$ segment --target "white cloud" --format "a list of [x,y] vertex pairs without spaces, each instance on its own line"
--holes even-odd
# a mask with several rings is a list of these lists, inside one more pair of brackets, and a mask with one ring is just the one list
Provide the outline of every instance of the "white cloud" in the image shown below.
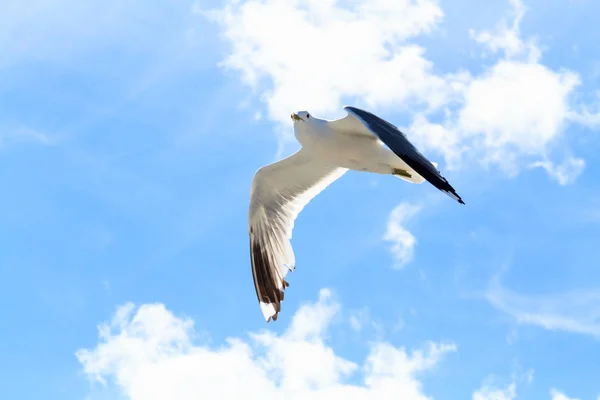
[[471,37],[493,53],[502,51],[503,55],[492,65],[484,69],[480,75],[472,77],[465,89],[463,101],[454,112],[448,112],[443,120],[436,124],[430,124],[420,116],[413,125],[416,134],[438,138],[429,141],[431,146],[444,154],[448,163],[457,164],[457,155],[464,154],[467,147],[472,156],[485,166],[493,164],[509,174],[516,174],[520,168],[519,158],[524,157],[546,156],[550,145],[560,140],[573,112],[570,96],[580,83],[579,75],[569,70],[554,71],[541,63],[541,52],[532,39],[522,40],[519,26],[525,14],[525,8],[520,0],[511,0],[513,19],[510,23],[503,18],[495,30],[477,33],[471,30]]
[[576,398],[572,398],[568,397],[564,394],[555,389],[551,389],[550,393],[551,397],[552,400],[580,400]]
[[577,75],[569,72],[557,73],[540,64],[508,61],[500,61],[489,70],[472,82],[466,92],[465,103],[458,116],[458,123],[461,130],[466,135],[480,135],[481,143],[485,148],[510,150],[509,147],[526,154],[539,154],[559,134],[569,109],[567,96],[578,83]]
[[509,59],[524,57],[533,63],[540,59],[541,53],[534,40],[530,39],[525,41],[521,38],[520,29],[520,25],[526,13],[526,8],[521,0],[508,0],[512,8],[511,12],[513,19],[510,23],[505,19],[501,19],[494,32],[485,30],[481,32],[477,33],[473,30],[469,31],[470,35],[476,42],[486,45],[492,53],[503,51],[506,58]]
[[594,290],[582,291],[584,290],[562,293],[556,293],[545,295],[527,295],[516,293],[502,286],[497,275],[493,280],[486,293],[486,298],[495,308],[510,315],[519,323],[539,326],[549,330],[556,330],[589,335],[600,338],[600,291]]
[[[407,129],[408,136],[425,150],[442,153],[449,168],[458,168],[464,162],[480,162],[483,166],[495,165],[510,174],[516,174],[522,167],[521,158],[547,159],[550,147],[563,139],[563,134],[569,123],[589,123],[596,115],[576,110],[570,98],[581,81],[576,73],[565,69],[554,70],[541,63],[541,51],[533,38],[522,38],[520,27],[526,8],[520,0],[510,0],[511,16],[502,19],[494,29],[477,32],[470,30],[470,35],[494,61],[478,75],[463,71],[439,72],[422,47],[411,43],[411,39],[434,32],[441,24],[444,14],[436,0],[357,0],[346,6],[337,1],[257,0],[231,0],[223,9],[212,14],[222,25],[226,39],[231,43],[231,52],[223,63],[225,67],[241,73],[243,81],[255,90],[267,105],[268,118],[287,124],[291,110],[306,109],[329,118],[342,116],[341,105],[357,98],[371,109],[393,108],[413,113],[414,120]],[[552,176],[558,177],[554,170],[546,169]],[[444,116],[435,118],[441,110]]]
[[531,164],[531,167],[538,167],[542,168],[561,185],[573,184],[577,177],[582,173],[585,166],[585,161],[582,159],[573,157],[569,157],[560,164],[555,164],[549,160],[535,162]]
[[512,383],[502,389],[497,387],[490,384],[484,384],[480,389],[473,393],[472,400],[512,400],[516,398],[516,383]]
[[[422,349],[410,352],[383,342],[374,342],[364,363],[359,365],[340,356],[325,341],[330,325],[340,309],[328,290],[322,290],[318,302],[304,306],[297,312],[288,328],[280,335],[265,331],[250,334],[250,340],[230,337],[221,347],[196,343],[196,333],[192,320],[178,317],[160,304],[149,304],[138,307],[129,304],[119,308],[111,322],[99,326],[99,342],[93,349],[79,349],[76,354],[86,374],[94,381],[99,381],[118,388],[127,399],[138,400],[168,399],[177,400],[205,398],[222,399],[242,398],[249,399],[323,399],[335,397],[354,399],[388,399],[425,400],[429,398],[424,392],[418,375],[436,366],[444,355],[457,349],[454,344],[430,343]],[[350,378],[357,374],[361,375],[361,383],[349,383]]]
[[409,100],[434,106],[447,102],[459,77],[439,77],[432,72],[432,64],[425,56],[423,47],[407,43],[407,39],[433,31],[444,16],[436,0],[359,0],[344,8],[340,2],[317,0],[298,1],[294,0],[248,0],[243,2],[230,1],[222,11],[212,14],[223,26],[225,36],[232,45],[231,55],[224,61],[225,67],[241,72],[243,81],[260,92],[267,104],[270,118],[288,123],[290,111],[307,108],[315,114],[329,114],[340,113],[341,101],[347,97],[361,97],[371,107],[393,103],[400,104]]
[[406,264],[410,262],[414,259],[414,251],[417,241],[413,234],[404,227],[405,223],[414,217],[420,211],[421,207],[417,205],[406,203],[401,203],[393,209],[388,218],[386,231],[383,238],[385,241],[392,242],[391,251],[396,261],[395,268],[401,268]]

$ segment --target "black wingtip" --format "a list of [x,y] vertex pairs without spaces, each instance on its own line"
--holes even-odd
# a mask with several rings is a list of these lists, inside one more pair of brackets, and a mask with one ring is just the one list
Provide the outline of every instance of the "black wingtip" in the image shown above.
[[458,203],[465,205],[464,201],[462,200],[461,196],[459,196],[454,190],[454,195],[456,196]]
[[461,197],[455,192],[453,193],[456,195],[456,199],[459,204],[461,204],[465,205],[465,204]]
[[447,195],[454,200],[455,200],[459,203],[464,205],[465,204],[461,197],[450,187],[450,189],[442,189],[441,191]]

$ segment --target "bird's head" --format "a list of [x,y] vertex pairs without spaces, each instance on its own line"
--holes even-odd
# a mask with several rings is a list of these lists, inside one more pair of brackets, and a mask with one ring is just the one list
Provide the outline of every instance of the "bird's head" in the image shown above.
[[306,122],[304,123],[312,122],[314,119],[308,111],[298,111],[298,112],[291,114],[291,119],[292,119],[294,123],[301,122]]

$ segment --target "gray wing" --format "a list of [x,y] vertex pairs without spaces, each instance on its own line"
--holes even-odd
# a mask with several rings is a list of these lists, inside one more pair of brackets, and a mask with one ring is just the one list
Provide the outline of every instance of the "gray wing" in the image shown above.
[[418,151],[415,147],[397,127],[377,116],[367,111],[351,106],[345,106],[344,110],[355,117],[370,131],[376,136],[407,164],[420,175],[438,189],[457,201],[462,204],[465,204],[455,190],[430,161]]
[[287,283],[284,279],[288,271],[295,268],[295,258],[290,242],[295,219],[307,203],[334,181],[343,175],[348,170],[324,163],[311,155],[310,151],[303,148],[289,157],[259,169],[254,176],[250,197],[249,218],[250,254],[255,288],[261,310],[268,323],[272,317],[276,321]]

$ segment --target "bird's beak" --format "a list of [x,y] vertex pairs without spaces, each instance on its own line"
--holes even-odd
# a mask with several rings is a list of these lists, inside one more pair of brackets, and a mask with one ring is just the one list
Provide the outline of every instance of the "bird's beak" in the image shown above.
[[294,114],[291,114],[291,119],[295,121],[299,121],[303,120],[295,113],[292,113]]

